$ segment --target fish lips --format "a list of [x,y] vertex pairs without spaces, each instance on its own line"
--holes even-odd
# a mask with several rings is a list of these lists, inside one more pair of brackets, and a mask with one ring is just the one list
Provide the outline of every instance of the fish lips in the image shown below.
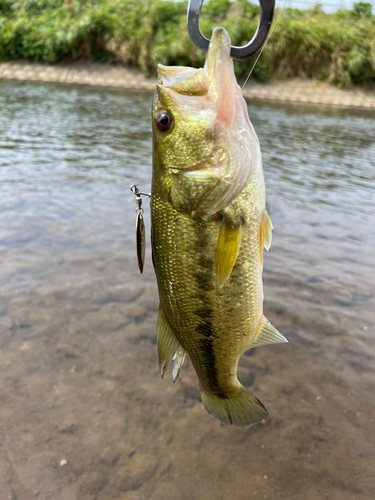
[[[224,28],[218,27],[213,32],[204,68],[197,69],[186,67],[171,67],[158,65],[157,97],[160,103],[171,106],[180,114],[188,115],[190,110],[196,112],[212,109],[216,111],[216,120],[220,125],[228,128],[233,126],[237,107],[235,102],[239,92],[242,95],[234,74],[233,62],[230,56],[231,43],[229,35]],[[188,121],[193,121],[194,117],[187,117]]]

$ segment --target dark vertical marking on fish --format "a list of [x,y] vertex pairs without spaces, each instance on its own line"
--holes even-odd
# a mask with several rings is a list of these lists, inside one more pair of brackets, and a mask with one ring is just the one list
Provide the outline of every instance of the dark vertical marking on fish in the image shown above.
[[193,243],[193,251],[198,257],[197,266],[197,270],[193,275],[196,281],[197,287],[197,298],[200,305],[194,312],[199,319],[196,331],[200,340],[200,348],[204,355],[204,365],[207,379],[210,381],[210,387],[215,394],[220,395],[215,355],[213,346],[215,335],[212,322],[213,312],[212,304],[209,303],[209,291],[213,288],[212,275],[212,271],[214,268],[214,259],[204,253],[208,246],[208,236],[206,227],[202,224],[195,224],[195,237]]

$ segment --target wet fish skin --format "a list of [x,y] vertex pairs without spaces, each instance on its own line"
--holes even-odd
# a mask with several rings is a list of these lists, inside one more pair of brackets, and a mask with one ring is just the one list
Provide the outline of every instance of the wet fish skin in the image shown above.
[[[236,377],[239,358],[256,340],[258,344],[286,341],[263,316],[263,291],[262,284],[263,246],[270,246],[272,224],[265,210],[265,191],[259,142],[247,114],[247,109],[233,72],[229,36],[223,28],[217,28],[213,33],[205,67],[200,69],[158,66],[159,76],[153,109],[153,172],[151,206],[153,260],[158,283],[160,302],[158,325],[158,348],[161,373],[164,377],[170,361],[174,360],[173,381],[177,379],[187,351],[198,376],[203,403],[209,413],[224,423],[244,427],[260,421],[267,416],[267,411],[261,402],[241,385]],[[154,121],[160,112],[167,110],[173,121],[171,129],[160,131]]]

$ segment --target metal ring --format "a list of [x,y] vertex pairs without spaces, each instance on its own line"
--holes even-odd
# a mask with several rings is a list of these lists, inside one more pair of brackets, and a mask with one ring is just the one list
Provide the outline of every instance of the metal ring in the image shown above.
[[[257,29],[253,37],[247,45],[241,47],[235,46],[231,46],[231,50],[230,54],[232,58],[240,60],[248,58],[254,55],[262,46],[266,40],[272,23],[275,4],[275,0],[260,0],[260,21]],[[201,32],[199,26],[199,16],[204,0],[189,0],[187,15],[187,26],[189,35],[193,43],[201,50],[205,52],[208,52],[210,42]]]

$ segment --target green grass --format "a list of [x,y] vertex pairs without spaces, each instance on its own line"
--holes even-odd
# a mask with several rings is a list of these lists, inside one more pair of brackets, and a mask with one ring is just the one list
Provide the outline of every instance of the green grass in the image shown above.
[[[53,63],[66,59],[91,58],[100,62],[120,62],[140,68],[147,76],[155,73],[156,64],[202,66],[206,56],[194,46],[188,36],[186,26],[186,2],[152,0],[0,0],[0,60],[25,59]],[[334,14],[325,14],[318,5],[309,10],[285,9],[252,75],[259,81],[264,82],[271,78],[307,77],[330,82],[342,87],[348,87],[353,84],[373,84],[375,80],[375,18],[371,11],[371,4],[361,2],[354,5],[353,10],[340,11]],[[245,0],[212,0],[202,10],[200,21],[201,30],[209,37],[214,27],[220,25],[227,29],[234,45],[241,45],[248,42],[257,27],[259,12],[258,5],[249,3]],[[245,77],[253,63],[248,60],[235,63],[237,77]]]

